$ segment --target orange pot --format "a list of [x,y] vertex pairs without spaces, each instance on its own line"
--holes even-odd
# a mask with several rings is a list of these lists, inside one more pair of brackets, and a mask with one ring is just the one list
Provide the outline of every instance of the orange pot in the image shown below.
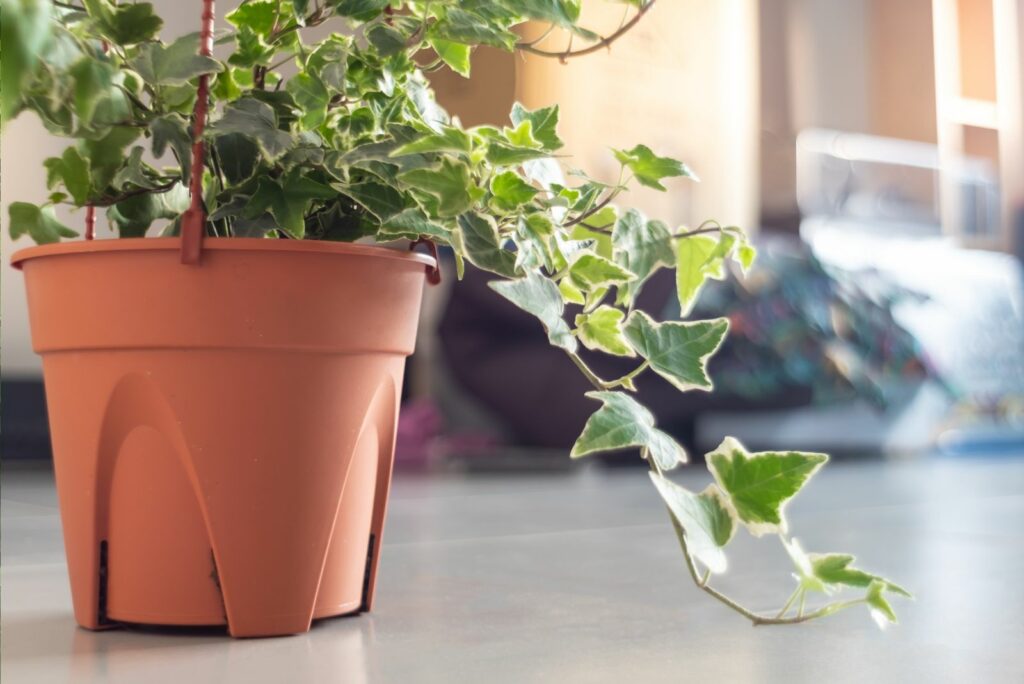
[[430,257],[361,245],[257,239],[206,239],[201,266],[179,263],[179,239],[108,240],[33,247],[15,253],[13,263],[25,273],[34,350],[42,356],[64,537],[76,618],[81,626],[95,630],[118,622],[170,625],[227,625],[232,636],[266,636],[308,631],[313,619],[364,611],[371,607],[392,464],[394,438],[405,357],[413,351],[425,272],[436,263]]

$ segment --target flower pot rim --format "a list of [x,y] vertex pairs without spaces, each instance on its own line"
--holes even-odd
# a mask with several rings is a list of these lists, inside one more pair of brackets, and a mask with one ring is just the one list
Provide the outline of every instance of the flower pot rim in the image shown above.
[[[429,268],[437,268],[437,261],[432,257],[425,254],[382,247],[375,245],[307,240],[279,240],[262,238],[208,237],[203,242],[203,249],[214,251],[262,251],[299,252],[359,256],[417,262]],[[124,238],[54,243],[29,247],[18,250],[11,257],[11,266],[20,270],[26,261],[42,257],[108,252],[175,251],[181,249],[181,239],[176,237],[158,238]]]

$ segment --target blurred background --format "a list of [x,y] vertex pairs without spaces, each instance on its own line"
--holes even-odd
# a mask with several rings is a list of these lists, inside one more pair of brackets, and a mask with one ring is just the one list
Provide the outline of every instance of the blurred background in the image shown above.
[[[784,446],[861,457],[943,453],[965,458],[1024,450],[1024,0],[687,0],[661,3],[611,49],[565,63],[483,49],[474,54],[472,80],[442,71],[431,74],[441,103],[465,125],[505,123],[514,100],[531,107],[559,103],[567,169],[577,165],[602,178],[618,171],[609,148],[646,143],[659,153],[687,161],[703,182],[673,182],[668,193],[635,190],[623,201],[674,225],[695,226],[707,218],[742,226],[755,236],[762,256],[749,277],[716,283],[704,291],[695,315],[727,315],[732,323],[730,340],[710,365],[716,391],[681,395],[654,375],[638,385],[662,426],[700,454],[731,433],[755,449]],[[487,277],[473,272],[456,288],[450,263],[441,286],[428,288],[417,352],[409,363],[398,450],[399,464],[408,469],[558,469],[572,466],[565,453],[596,406],[582,396],[588,386],[564,355],[551,349],[535,320],[516,310],[486,287]],[[50,458],[39,361],[31,352],[22,279],[7,267],[2,269],[2,458]],[[64,149],[29,116],[10,123],[2,140],[3,253],[6,261],[13,249],[6,232],[6,203],[45,198],[43,159]],[[155,2],[170,35],[194,30],[193,6],[167,0]],[[605,35],[620,24],[623,4],[585,2],[587,26]],[[672,279],[648,284],[640,307],[662,315],[673,314]],[[594,360],[601,375],[615,376],[617,360]],[[552,33],[541,45],[564,49],[567,37]]]

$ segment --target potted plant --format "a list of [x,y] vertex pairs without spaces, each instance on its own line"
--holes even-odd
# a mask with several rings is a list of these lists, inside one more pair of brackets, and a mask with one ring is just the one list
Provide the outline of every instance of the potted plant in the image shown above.
[[[705,365],[728,331],[728,320],[658,321],[632,305],[644,282],[658,269],[675,269],[681,310],[687,313],[705,280],[750,267],[755,253],[741,230],[711,221],[694,228],[672,227],[615,204],[633,182],[663,191],[665,179],[694,177],[685,165],[641,145],[613,152],[622,172],[613,184],[577,172],[566,182],[559,164],[558,107],[512,109],[509,126],[464,128],[437,106],[423,72],[446,66],[467,77],[474,47],[486,45],[567,59],[611,44],[652,8],[655,0],[629,0],[635,16],[605,38],[579,26],[580,0],[467,2],[379,0],[248,0],[226,15],[228,29],[214,34],[212,2],[203,3],[202,31],[166,43],[157,38],[162,23],[149,3],[116,4],[110,0],[3,0],[3,120],[32,110],[51,132],[72,139],[61,156],[45,160],[50,197],[45,205],[10,204],[10,233],[40,242],[12,257],[26,277],[34,348],[43,358],[57,479],[76,620],[93,629],[120,622],[227,626],[235,637],[305,632],[313,619],[370,609],[389,482],[403,358],[412,352],[423,280],[438,277],[436,258],[380,246],[405,241],[450,247],[460,276],[466,262],[496,275],[493,290],[538,318],[548,337],[591,382],[596,408],[571,452],[573,458],[609,450],[638,449],[668,510],[689,571],[698,587],[758,624],[794,624],[864,603],[883,621],[896,620],[885,595],[907,592],[886,579],[854,568],[849,554],[806,555],[788,535],[783,508],[828,457],[799,451],[750,454],[732,438],[706,457],[716,483],[699,493],[689,492],[666,477],[687,455],[632,395],[634,377],[652,371],[683,391],[710,391]],[[780,538],[797,566],[797,588],[777,615],[758,615],[718,592],[710,578],[726,568],[723,550],[739,527]],[[549,53],[514,32],[525,21],[546,22],[591,45]],[[617,379],[598,378],[579,355],[580,347],[637,359],[635,371]],[[805,597],[845,586],[863,589],[863,595],[804,611]],[[85,241],[56,218],[56,204],[85,209]],[[331,20],[352,30],[308,43],[302,30]],[[96,209],[103,209],[119,240],[92,240]],[[227,56],[211,57],[214,35]]]

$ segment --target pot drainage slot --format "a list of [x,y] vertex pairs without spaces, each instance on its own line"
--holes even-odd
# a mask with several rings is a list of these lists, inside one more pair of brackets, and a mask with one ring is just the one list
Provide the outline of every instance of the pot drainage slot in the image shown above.
[[108,625],[112,623],[107,616],[107,607],[108,585],[109,572],[108,567],[108,542],[104,540],[100,542],[99,553],[98,612],[98,621],[99,625]]

